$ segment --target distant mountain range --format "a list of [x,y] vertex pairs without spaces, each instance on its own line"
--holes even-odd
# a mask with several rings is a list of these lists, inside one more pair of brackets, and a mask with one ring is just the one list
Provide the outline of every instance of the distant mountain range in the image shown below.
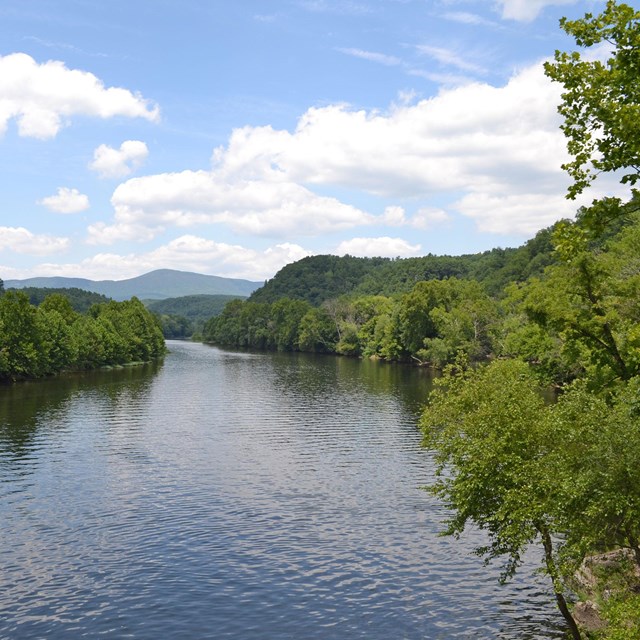
[[264,283],[240,279],[235,279],[167,269],[159,269],[134,278],[119,281],[109,280],[96,281],[80,278],[56,277],[38,277],[21,280],[4,280],[5,289],[14,288],[19,289],[27,287],[62,288],[77,288],[105,295],[116,300],[125,300],[135,296],[142,300],[159,300],[196,294],[248,296]]

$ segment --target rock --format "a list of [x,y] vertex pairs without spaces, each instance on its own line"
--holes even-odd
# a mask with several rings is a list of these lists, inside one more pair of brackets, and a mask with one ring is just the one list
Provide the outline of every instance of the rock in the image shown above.
[[584,602],[578,602],[573,609],[573,616],[579,626],[587,632],[592,632],[601,630],[606,626],[606,622],[601,619],[597,605],[591,601],[588,600]]
[[591,556],[586,558],[574,576],[578,590],[587,592],[587,594],[592,595],[598,591],[606,590],[606,586],[602,584],[602,575],[614,570],[622,565],[626,564],[633,568],[632,573],[640,582],[640,568],[635,564],[633,552],[629,549],[617,549],[615,550]]

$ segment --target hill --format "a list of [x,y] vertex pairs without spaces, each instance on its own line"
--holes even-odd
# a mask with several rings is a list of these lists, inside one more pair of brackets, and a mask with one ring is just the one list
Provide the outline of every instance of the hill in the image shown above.
[[40,277],[21,280],[8,280],[4,282],[5,288],[21,289],[26,287],[49,288],[76,288],[101,294],[119,301],[128,299],[135,295],[138,299],[155,300],[199,294],[240,296],[245,297],[249,295],[263,283],[166,269],[160,269],[134,278],[116,281],[112,280],[93,281],[88,279],[60,277]]
[[480,253],[457,256],[442,256],[430,255],[414,258],[361,258],[350,256],[318,255],[307,257],[285,266],[271,279],[249,296],[250,302],[271,303],[283,298],[305,301],[315,306],[345,294],[390,296],[409,292],[418,281],[441,280],[453,277],[478,280],[490,294],[498,294],[508,282],[525,280],[532,276],[540,274],[554,260],[551,239],[552,227],[541,231],[533,238],[520,247],[503,249],[499,248]]
[[23,287],[21,290],[29,299],[30,304],[37,307],[42,303],[47,296],[54,294],[58,294],[62,295],[68,299],[73,309],[80,313],[86,313],[92,305],[107,302],[109,299],[104,295],[76,288],[61,288]]
[[243,299],[245,296],[221,295],[210,295],[200,294],[150,301],[144,301],[148,309],[153,312],[160,315],[168,315],[181,316],[193,321],[205,321],[212,317],[220,314],[227,302],[236,299]]

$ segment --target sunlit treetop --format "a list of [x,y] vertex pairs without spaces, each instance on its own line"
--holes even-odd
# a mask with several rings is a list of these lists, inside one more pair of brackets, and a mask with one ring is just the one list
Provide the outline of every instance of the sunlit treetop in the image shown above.
[[559,111],[564,119],[562,129],[567,139],[568,150],[573,159],[563,166],[573,180],[567,195],[573,199],[587,188],[599,174],[620,171],[622,184],[635,185],[640,178],[640,13],[628,5],[609,0],[604,11],[598,15],[588,13],[581,19],[573,21],[562,19],[560,24],[564,31],[573,37],[578,46],[591,49],[584,53],[555,51],[555,62],[546,63],[545,72],[550,78],[565,86]]

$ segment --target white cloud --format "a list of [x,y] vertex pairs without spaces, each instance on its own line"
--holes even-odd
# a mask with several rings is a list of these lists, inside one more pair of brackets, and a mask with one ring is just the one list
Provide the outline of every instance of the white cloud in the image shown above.
[[498,24],[486,19],[479,15],[467,12],[446,12],[442,17],[448,20],[463,24],[495,27]]
[[402,64],[402,62],[399,58],[385,54],[363,50],[355,48],[339,48],[338,51],[347,55],[348,55],[380,64],[387,66],[396,66]]
[[319,196],[294,182],[273,180],[224,180],[216,172],[198,171],[186,171],[179,173],[156,175],[132,179],[120,185],[113,194],[112,201],[115,211],[115,221],[113,225],[96,224],[89,227],[89,243],[106,244],[122,239],[144,239],[170,226],[183,227],[204,224],[224,223],[238,232],[261,236],[288,237],[295,235],[315,235],[370,223],[372,216],[352,206],[342,203],[335,198]]
[[144,162],[148,155],[148,150],[147,146],[144,142],[135,140],[127,140],[122,143],[119,149],[115,149],[105,144],[101,145],[95,149],[93,161],[88,166],[102,177],[107,178],[121,178],[130,174]]
[[541,11],[548,6],[559,6],[575,4],[578,0],[498,0],[499,5],[502,6],[502,18],[525,22],[530,22],[537,18]]
[[570,218],[575,213],[576,205],[564,198],[562,193],[552,196],[545,194],[506,194],[472,193],[463,197],[457,204],[457,209],[466,216],[474,218],[480,231],[498,234],[507,234],[514,233],[531,236],[542,228],[550,225],[560,218]]
[[419,255],[421,249],[421,245],[411,245],[403,239],[399,238],[382,237],[370,238],[358,237],[340,243],[333,253],[337,255],[345,255],[347,254],[358,257],[410,257]]
[[418,229],[427,230],[447,223],[451,220],[451,216],[448,213],[441,209],[435,208],[423,207],[411,218],[410,225]]
[[465,59],[454,51],[444,48],[427,45],[417,45],[416,50],[420,53],[430,57],[442,64],[448,66],[452,66],[462,71],[482,74],[486,73],[486,69],[476,64]]
[[[121,184],[112,195],[115,219],[90,227],[89,241],[96,243],[149,237],[169,228],[222,223],[239,233],[286,238],[375,225],[411,226],[422,230],[444,222],[454,212],[474,218],[482,229],[500,233],[529,233],[573,212],[579,204],[563,201],[568,179],[559,166],[568,159],[556,106],[562,89],[545,77],[540,63],[518,71],[505,86],[497,87],[478,82],[440,91],[439,95],[410,104],[393,105],[389,112],[354,110],[343,104],[310,108],[299,120],[294,131],[249,126],[233,131],[227,146],[214,150],[212,171],[188,171],[135,178]],[[377,216],[329,195],[334,187],[395,199],[402,210],[391,208]],[[410,205],[419,209],[412,217],[403,209]],[[436,200],[444,204],[435,209],[430,203]]]
[[70,116],[83,115],[105,118],[117,116],[140,117],[156,123],[159,118],[159,108],[140,96],[122,88],[104,86],[101,80],[91,73],[67,68],[61,61],[49,61],[39,64],[27,54],[16,53],[0,57],[0,134],[5,133],[9,120],[16,119],[20,136],[45,139],[54,137]]
[[286,264],[310,255],[308,251],[295,244],[287,243],[278,244],[263,250],[257,250],[237,245],[222,243],[192,235],[183,235],[162,246],[145,253],[123,255],[115,253],[99,253],[78,263],[60,264],[43,263],[34,267],[27,273],[14,271],[12,277],[23,278],[36,274],[40,276],[53,275],[72,277],[84,277],[92,279],[123,279],[133,277],[160,268],[168,268],[259,281],[269,278]]
[[406,224],[406,217],[404,208],[397,206],[390,206],[385,209],[382,217],[385,224],[391,226],[402,226]]
[[16,253],[31,255],[47,255],[57,253],[64,251],[70,246],[69,238],[51,236],[44,234],[35,234],[22,227],[0,227],[0,250],[10,250]]
[[51,196],[46,197],[37,202],[54,212],[65,214],[72,214],[81,212],[87,210],[90,205],[88,196],[80,193],[77,189],[73,188],[59,187],[56,194]]

